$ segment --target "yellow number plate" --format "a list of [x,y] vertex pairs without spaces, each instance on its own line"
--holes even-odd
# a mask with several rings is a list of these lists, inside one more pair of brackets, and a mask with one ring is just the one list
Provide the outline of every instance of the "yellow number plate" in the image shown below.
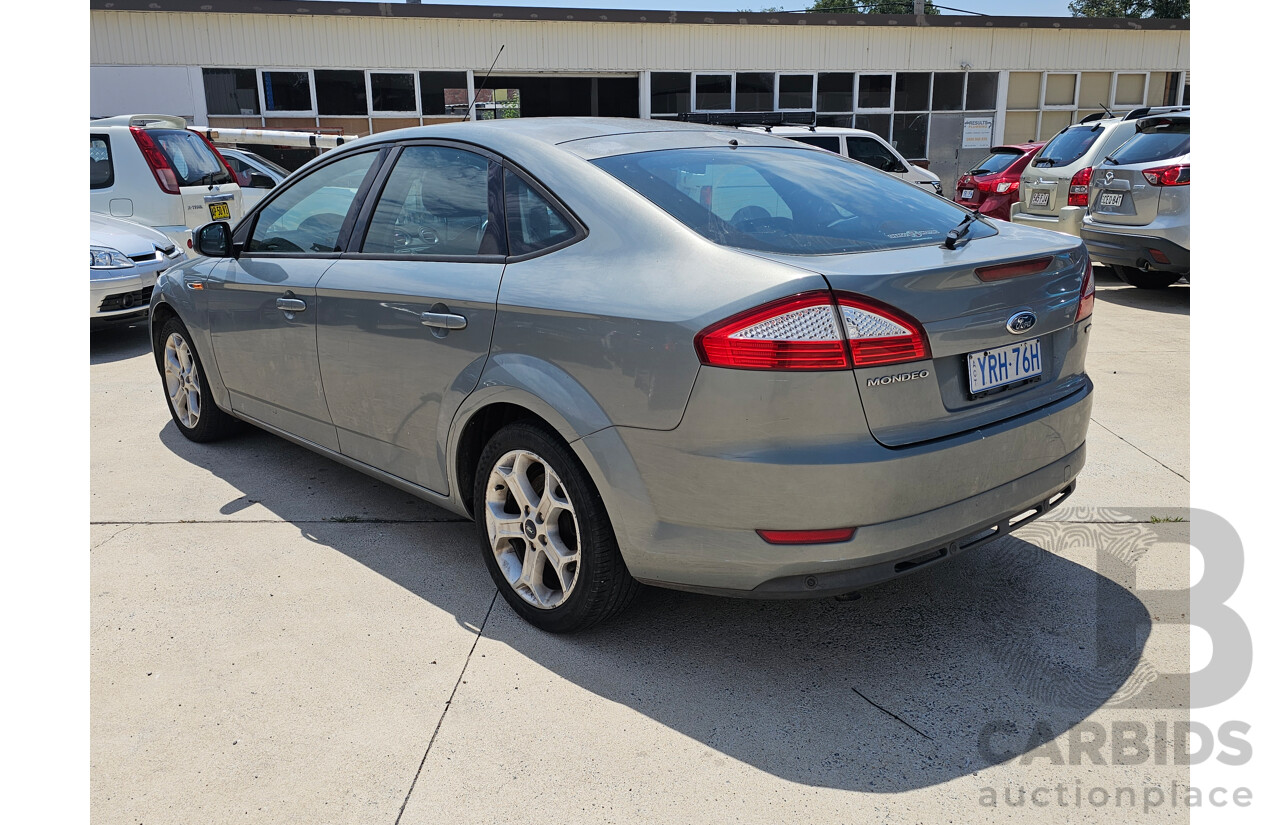
[[230,220],[230,212],[228,203],[222,202],[218,202],[209,204],[210,215],[213,220]]

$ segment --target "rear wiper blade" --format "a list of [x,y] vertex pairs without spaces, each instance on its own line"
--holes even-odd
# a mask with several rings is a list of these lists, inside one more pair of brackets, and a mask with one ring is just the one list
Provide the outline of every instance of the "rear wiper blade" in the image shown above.
[[1035,164],[1037,167],[1048,166],[1054,166],[1055,162],[1053,159],[1047,158],[1037,160]]
[[942,245],[947,249],[954,250],[957,243],[968,234],[971,224],[979,217],[976,212],[970,211],[957,227],[948,232]]
[[1108,162],[1112,164],[1118,165],[1118,161],[1108,155],[1104,157],[1104,162]]

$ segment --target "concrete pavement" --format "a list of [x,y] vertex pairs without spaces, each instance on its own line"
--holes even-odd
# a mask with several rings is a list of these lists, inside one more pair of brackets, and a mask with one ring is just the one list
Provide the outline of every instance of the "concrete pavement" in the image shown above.
[[[216,445],[192,445],[170,423],[142,329],[95,332],[92,345],[91,805],[95,822],[489,823],[544,818],[567,822],[1089,822],[1141,817],[1144,792],[1187,782],[1187,768],[1110,749],[1116,732],[1137,722],[1150,731],[1187,719],[1185,685],[1159,675],[1188,669],[1186,626],[1170,626],[1189,572],[1186,522],[1150,523],[1151,516],[1183,518],[1189,502],[1189,287],[1154,294],[1125,287],[1101,270],[1088,364],[1097,386],[1088,462],[1070,506],[1002,541],[864,594],[860,601],[748,602],[650,590],[616,621],[571,638],[544,635],[516,619],[489,582],[469,523],[258,430]],[[1186,808],[1162,802],[1143,821],[1186,821]],[[1093,788],[1108,790],[1106,805],[1089,804]],[[1168,744],[1151,735],[1152,753]]]

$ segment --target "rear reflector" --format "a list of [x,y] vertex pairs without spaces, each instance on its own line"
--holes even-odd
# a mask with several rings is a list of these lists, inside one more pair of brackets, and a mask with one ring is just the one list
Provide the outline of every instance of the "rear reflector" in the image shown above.
[[803,545],[837,543],[852,540],[856,527],[815,530],[757,530],[758,535],[770,544],[789,545]]
[[1052,262],[1052,256],[1006,264],[976,268],[975,272],[978,278],[985,282],[999,281],[1007,279],[1040,272],[1049,267]]

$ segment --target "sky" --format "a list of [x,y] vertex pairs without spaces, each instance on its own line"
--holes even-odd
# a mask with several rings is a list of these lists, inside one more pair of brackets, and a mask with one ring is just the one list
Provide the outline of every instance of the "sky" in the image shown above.
[[[594,8],[694,11],[722,11],[757,10],[769,7],[778,7],[786,11],[806,9],[813,0],[582,0],[578,2],[559,0],[499,0],[495,2],[483,2],[479,0],[449,0],[449,4],[456,5],[526,6],[539,7]],[[1068,0],[933,0],[936,5],[991,15],[1034,17],[1070,16],[1067,8]],[[957,13],[944,10],[944,15]]]

